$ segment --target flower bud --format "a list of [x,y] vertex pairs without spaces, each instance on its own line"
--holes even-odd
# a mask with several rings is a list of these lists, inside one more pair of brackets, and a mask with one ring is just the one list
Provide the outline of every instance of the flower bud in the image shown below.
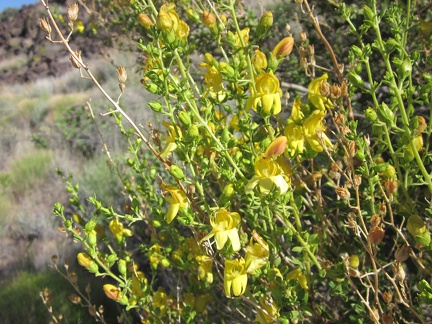
[[192,9],[187,9],[186,12],[186,16],[187,14],[188,18],[192,20],[193,22],[198,23],[201,21],[199,15]]
[[158,102],[154,101],[150,101],[148,104],[151,109],[156,112],[158,112],[162,111],[162,105]]
[[106,296],[110,299],[117,301],[121,299],[123,297],[119,288],[111,284],[105,284],[103,287],[104,292]]
[[354,255],[350,256],[348,260],[349,264],[350,267],[354,269],[357,269],[360,263],[359,258],[357,255]]
[[275,47],[272,53],[273,57],[280,59],[284,57],[285,57],[291,53],[294,45],[294,38],[292,37],[287,37],[283,39],[282,39]]
[[146,82],[145,87],[149,92],[153,94],[157,94],[159,90],[159,87],[154,83],[147,83]]
[[199,130],[197,126],[195,125],[190,125],[187,131],[187,135],[190,139],[194,139],[199,137]]
[[394,122],[394,114],[392,110],[388,107],[386,103],[383,102],[378,108],[377,112],[380,120],[388,125],[392,125]]
[[75,3],[71,5],[68,5],[67,9],[68,21],[71,22],[75,21],[78,17],[78,14],[79,8],[77,3]]
[[87,237],[87,241],[90,246],[94,247],[96,245],[97,241],[97,234],[95,230],[93,230],[89,232]]
[[215,15],[214,14],[207,11],[204,11],[202,15],[202,22],[209,30],[213,32],[216,28],[217,30],[217,20]]
[[125,275],[127,270],[126,261],[122,259],[121,258],[118,262],[118,270],[120,274]]
[[417,116],[418,122],[417,130],[420,134],[421,133],[427,128],[427,124],[425,118],[422,116]]
[[188,126],[187,127],[191,125],[191,120],[189,115],[186,111],[182,111],[178,113],[178,118],[184,126]]
[[220,62],[222,63],[219,63],[219,70],[221,73],[229,78],[234,78],[235,74],[235,70],[228,64],[224,62]]
[[79,264],[85,268],[88,268],[89,264],[93,261],[90,256],[89,256],[85,253],[79,253],[77,256],[77,260]]
[[417,215],[413,215],[409,217],[406,227],[409,233],[414,236],[420,235],[427,231],[426,226],[422,218]]
[[411,75],[412,71],[412,66],[411,62],[407,59],[408,60],[404,60],[397,68],[397,71],[399,79],[401,80],[405,80],[407,77]]
[[259,23],[257,27],[257,37],[259,38],[263,36],[269,29],[273,24],[273,16],[272,12],[268,11],[264,13],[260,19]]
[[394,167],[392,165],[388,164],[387,165],[387,166],[383,173],[384,177],[386,177],[388,179],[396,179],[396,171]]
[[350,82],[350,83],[359,88],[362,88],[364,86],[364,82],[360,76],[356,73],[353,71],[348,74],[348,78]]
[[169,171],[171,175],[175,178],[179,180],[181,180],[185,179],[185,176],[182,170],[176,165],[171,165]]
[[162,10],[159,11],[156,21],[156,25],[159,30],[164,31],[171,31],[174,25],[174,24],[170,16],[166,11]]
[[48,18],[44,17],[46,18],[40,18],[39,21],[39,25],[42,30],[49,35],[50,34],[51,34],[52,29],[49,22]]
[[367,119],[371,121],[375,121],[377,118],[377,114],[373,108],[369,107],[365,110],[365,116]]
[[147,14],[143,13],[140,13],[138,16],[138,18],[140,25],[147,29],[149,29],[153,24],[153,23]]
[[287,145],[288,141],[287,137],[283,136],[280,136],[274,140],[267,148],[264,155],[267,158],[271,158],[276,157],[284,153]]

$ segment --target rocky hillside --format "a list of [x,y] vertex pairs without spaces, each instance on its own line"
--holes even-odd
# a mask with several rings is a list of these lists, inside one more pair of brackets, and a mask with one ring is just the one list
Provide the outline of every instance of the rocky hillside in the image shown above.
[[[51,43],[45,38],[46,34],[39,28],[39,18],[45,17],[45,10],[42,4],[24,6],[20,9],[7,9],[0,14],[0,72],[2,76],[0,83],[21,83],[35,80],[42,77],[49,76],[59,76],[71,67],[71,65],[65,50],[61,45]],[[88,54],[99,52],[102,46],[101,42],[89,37],[86,31],[81,34],[75,33],[72,38],[71,42],[72,48],[79,48],[82,52],[84,57]],[[58,1],[50,0],[50,6],[56,14],[65,16],[67,10],[65,1],[57,0]],[[81,9],[79,18],[86,21],[91,18]],[[63,30],[67,30],[65,26]]]

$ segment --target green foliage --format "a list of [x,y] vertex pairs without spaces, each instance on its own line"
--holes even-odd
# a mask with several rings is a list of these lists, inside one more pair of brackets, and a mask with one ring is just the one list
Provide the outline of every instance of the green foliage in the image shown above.
[[[428,108],[431,104],[432,77],[427,35],[417,19],[427,7],[426,3],[394,2],[385,6],[374,1],[352,4],[331,2],[338,10],[338,18],[329,15],[328,23],[343,24],[350,34],[348,52],[341,44],[341,35],[327,39],[307,0],[296,1],[297,11],[318,32],[315,38],[278,31],[275,43],[267,41],[274,16],[269,12],[258,18],[243,10],[233,1],[216,1],[197,5],[191,2],[157,4],[149,0],[130,3],[130,8],[117,17],[122,21],[128,17],[140,22],[147,37],[137,43],[146,58],[141,71],[144,89],[158,97],[147,105],[163,121],[158,125],[137,125],[119,103],[128,86],[125,67],[118,67],[119,96],[116,100],[105,94],[114,108],[104,115],[115,122],[128,144],[122,163],[110,164],[121,180],[128,201],[125,207],[113,208],[120,189],[111,198],[104,188],[113,186],[96,167],[80,183],[97,183],[103,193],[84,201],[71,176],[64,177],[73,212],[56,203],[54,213],[62,221],[63,227],[84,249],[77,257],[78,263],[95,276],[107,278],[103,287],[106,296],[123,306],[129,317],[139,315],[144,323],[167,322],[177,318],[185,322],[252,321],[269,322],[346,320],[353,323],[378,322],[429,321],[429,276],[431,245],[429,225],[432,189],[429,146],[432,130]],[[62,123],[72,125],[72,136],[82,135],[77,129],[87,128],[73,116]],[[287,81],[292,97],[282,94],[281,80]],[[207,41],[198,46],[192,42],[204,34]],[[417,36],[421,41],[413,44],[409,39]],[[324,45],[315,49],[314,43],[323,41]],[[92,73],[88,77],[97,83]]]

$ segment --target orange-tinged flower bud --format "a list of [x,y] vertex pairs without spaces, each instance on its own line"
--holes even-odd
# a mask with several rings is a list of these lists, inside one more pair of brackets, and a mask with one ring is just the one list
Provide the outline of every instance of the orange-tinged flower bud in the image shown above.
[[420,134],[421,133],[427,128],[427,124],[425,118],[422,116],[417,116],[418,122],[417,130]]
[[153,24],[153,23],[147,14],[143,13],[142,13],[138,15],[138,18],[140,25],[147,29],[149,29]]
[[105,284],[103,287],[104,292],[106,296],[110,299],[117,301],[121,299],[123,297],[119,288],[111,284]]
[[79,8],[77,3],[75,3],[71,5],[68,5],[67,13],[68,17],[68,21],[71,22],[75,21],[78,17],[78,14]]
[[272,53],[272,55],[278,59],[285,57],[291,53],[294,45],[294,38],[292,37],[287,37],[283,39],[282,39],[275,47]]
[[79,264],[85,268],[89,268],[88,267],[93,260],[92,261],[91,257],[84,253],[79,253],[77,256],[77,260]]
[[288,143],[287,137],[283,136],[280,136],[274,140],[267,148],[264,154],[265,158],[271,158],[276,157],[284,153],[287,146],[287,141]]
[[202,21],[205,26],[211,31],[217,28],[217,20],[215,15],[214,14],[207,11],[204,11],[202,15]]

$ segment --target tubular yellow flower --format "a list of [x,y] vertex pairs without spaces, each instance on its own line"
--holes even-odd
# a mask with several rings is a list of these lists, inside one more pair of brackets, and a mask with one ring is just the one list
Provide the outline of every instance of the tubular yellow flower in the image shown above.
[[287,125],[284,131],[284,135],[287,137],[288,141],[288,145],[289,151],[291,156],[293,156],[297,153],[301,154],[304,151],[305,147],[305,141],[304,139],[302,126],[293,123],[288,125]]
[[162,6],[157,17],[156,22],[157,27],[162,31],[170,31],[172,30],[177,31],[180,19],[176,11],[175,10],[175,4],[171,3]]
[[225,98],[226,94],[223,86],[223,82],[222,75],[218,69],[214,66],[212,66],[202,61],[199,66],[206,68],[206,72],[204,75],[204,80],[206,87],[205,96],[209,95],[213,98],[221,101]]
[[323,74],[322,76],[314,80],[309,84],[308,89],[309,90],[308,97],[309,101],[317,108],[325,112],[326,108],[332,109],[334,106],[332,102],[329,98],[325,97],[321,94],[321,90],[322,84],[327,82],[328,76],[327,74]]
[[213,281],[213,273],[212,271],[213,259],[206,255],[201,255],[196,257],[196,260],[199,266],[198,269],[198,276],[199,280],[205,281],[207,284],[211,284]]
[[248,46],[249,42],[249,36],[250,30],[249,28],[245,28],[240,32],[240,36],[236,33],[236,45],[240,47],[243,46],[240,38],[241,37],[243,40],[245,46]]
[[164,182],[161,187],[171,195],[164,198],[170,205],[166,214],[165,218],[168,224],[170,224],[176,216],[180,209],[188,209],[188,200],[186,194],[181,190],[173,186],[167,185]]
[[307,290],[308,288],[307,278],[306,277],[300,269],[301,268],[298,268],[288,273],[287,277],[287,281],[293,280],[297,280],[301,288]]
[[215,15],[214,14],[207,11],[204,11],[202,15],[202,21],[203,23],[209,30],[214,31],[217,27],[217,19]]
[[260,235],[253,231],[252,235],[256,239],[257,243],[253,243],[252,237],[249,244],[246,248],[245,264],[247,273],[252,273],[260,268],[264,266],[268,263],[269,255],[269,247],[267,243]]
[[303,127],[304,135],[307,141],[313,150],[317,152],[322,152],[323,148],[322,143],[331,148],[331,142],[324,132],[325,128],[323,124],[323,117],[325,116],[325,112],[316,110],[308,117],[307,117],[303,123]]
[[153,24],[153,23],[148,15],[144,13],[140,13],[138,16],[138,18],[140,25],[147,29],[149,29]]
[[122,223],[120,222],[118,218],[114,218],[109,224],[109,228],[113,235],[115,236],[116,240],[120,241],[126,236],[131,236],[133,235],[132,231],[128,229],[124,229],[124,227]]
[[214,236],[215,237],[216,245],[217,249],[220,250],[224,247],[228,239],[231,241],[232,249],[235,251],[239,251],[241,247],[239,236],[237,228],[241,221],[240,215],[236,212],[228,212],[225,208],[221,208],[216,212],[215,216],[210,218],[210,223],[213,229],[209,234],[202,239],[202,241],[207,240]]
[[251,178],[245,188],[246,194],[252,192],[257,185],[261,195],[267,195],[276,187],[282,195],[288,191],[288,180],[284,174],[281,167],[277,162],[266,158],[262,156],[256,159],[254,167],[255,171],[255,175]]
[[259,299],[261,307],[257,308],[257,317],[256,321],[261,324],[266,324],[274,322],[275,319],[279,318],[280,315],[276,304],[272,298],[261,296]]
[[282,92],[280,88],[280,81],[274,74],[271,70],[270,73],[263,72],[259,75],[255,77],[256,92],[251,88],[252,93],[247,102],[247,107],[248,109],[252,108],[263,116],[274,115],[278,114],[281,110],[281,100]]
[[252,57],[252,63],[254,67],[258,72],[267,68],[268,62],[267,64],[267,59],[264,53],[257,49],[254,53]]
[[167,128],[168,136],[161,137],[166,141],[166,143],[160,155],[164,160],[167,157],[177,148],[177,143],[176,145],[175,141],[178,137],[182,138],[182,134],[180,128],[177,127],[163,120],[162,124]]
[[243,295],[245,291],[247,286],[247,274],[245,266],[245,260],[241,258],[236,260],[225,260],[224,281],[224,289],[227,296],[231,298],[231,295],[238,296]]
[[163,287],[159,287],[157,291],[154,294],[152,304],[154,308],[158,308],[160,311],[160,316],[164,316],[168,309],[168,297]]

